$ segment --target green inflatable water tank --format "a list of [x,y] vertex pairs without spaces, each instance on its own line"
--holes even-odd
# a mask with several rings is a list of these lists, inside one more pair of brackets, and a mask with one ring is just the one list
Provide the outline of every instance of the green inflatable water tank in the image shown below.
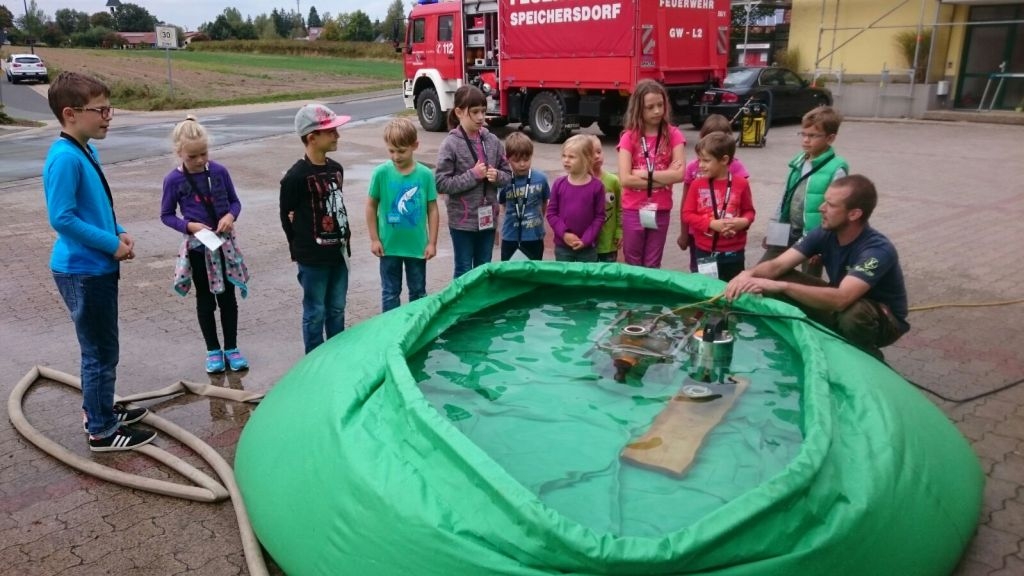
[[[799,351],[802,370],[798,427],[800,438],[793,456],[780,471],[678,530],[650,536],[623,535],[588,527],[547,505],[459,429],[460,410],[440,411],[425,396],[406,361],[464,319],[526,294],[584,295],[595,287],[614,292],[663,295],[669,303],[704,301],[723,291],[723,283],[696,275],[613,264],[571,264],[548,262],[510,262],[479,267],[439,293],[353,326],[300,361],[268,394],[244,428],[235,456],[237,479],[257,536],[269,553],[288,575],[515,575],[570,574],[660,575],[680,574],[763,575],[779,574],[949,575],[972,536],[979,517],[984,475],[968,443],[932,403],[885,365],[805,321],[772,320],[778,338]],[[760,314],[801,315],[794,307],[748,294],[733,304],[736,309]]]

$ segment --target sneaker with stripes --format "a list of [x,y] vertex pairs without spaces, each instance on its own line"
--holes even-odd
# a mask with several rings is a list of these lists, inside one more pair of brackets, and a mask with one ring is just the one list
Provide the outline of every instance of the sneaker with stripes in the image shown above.
[[149,443],[157,436],[156,432],[145,430],[134,429],[127,426],[120,426],[113,434],[104,438],[94,438],[90,436],[88,442],[90,450],[94,452],[125,451],[134,449]]
[[[114,414],[119,425],[133,424],[143,419],[149,412],[147,408],[129,408],[121,404],[117,403],[113,407]],[[83,413],[83,431],[88,434],[88,422],[87,418]]]

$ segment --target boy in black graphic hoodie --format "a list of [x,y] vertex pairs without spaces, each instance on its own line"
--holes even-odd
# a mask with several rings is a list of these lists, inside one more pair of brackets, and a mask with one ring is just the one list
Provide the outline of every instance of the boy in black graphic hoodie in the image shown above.
[[337,149],[339,136],[337,128],[350,120],[349,116],[339,116],[324,105],[310,104],[300,109],[295,118],[296,130],[305,147],[305,155],[290,168],[280,182],[280,220],[289,244],[291,257],[298,265],[298,280],[303,290],[303,306],[302,329],[305,353],[310,352],[332,336],[344,330],[344,319],[348,282],[348,258],[351,254],[349,218],[343,200],[343,166],[325,155]]

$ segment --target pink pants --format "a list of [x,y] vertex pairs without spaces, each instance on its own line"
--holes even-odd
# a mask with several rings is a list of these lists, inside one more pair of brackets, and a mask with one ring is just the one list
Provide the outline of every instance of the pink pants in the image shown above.
[[660,268],[664,249],[666,243],[670,222],[671,210],[660,210],[656,212],[657,229],[652,230],[643,228],[640,222],[638,210],[622,209],[623,247],[624,261],[629,264],[652,268]]

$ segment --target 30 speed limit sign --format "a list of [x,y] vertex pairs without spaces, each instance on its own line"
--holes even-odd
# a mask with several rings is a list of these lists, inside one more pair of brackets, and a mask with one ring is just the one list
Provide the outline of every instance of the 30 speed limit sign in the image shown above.
[[156,36],[156,47],[159,48],[174,49],[178,48],[177,31],[174,27],[158,26],[155,28]]

